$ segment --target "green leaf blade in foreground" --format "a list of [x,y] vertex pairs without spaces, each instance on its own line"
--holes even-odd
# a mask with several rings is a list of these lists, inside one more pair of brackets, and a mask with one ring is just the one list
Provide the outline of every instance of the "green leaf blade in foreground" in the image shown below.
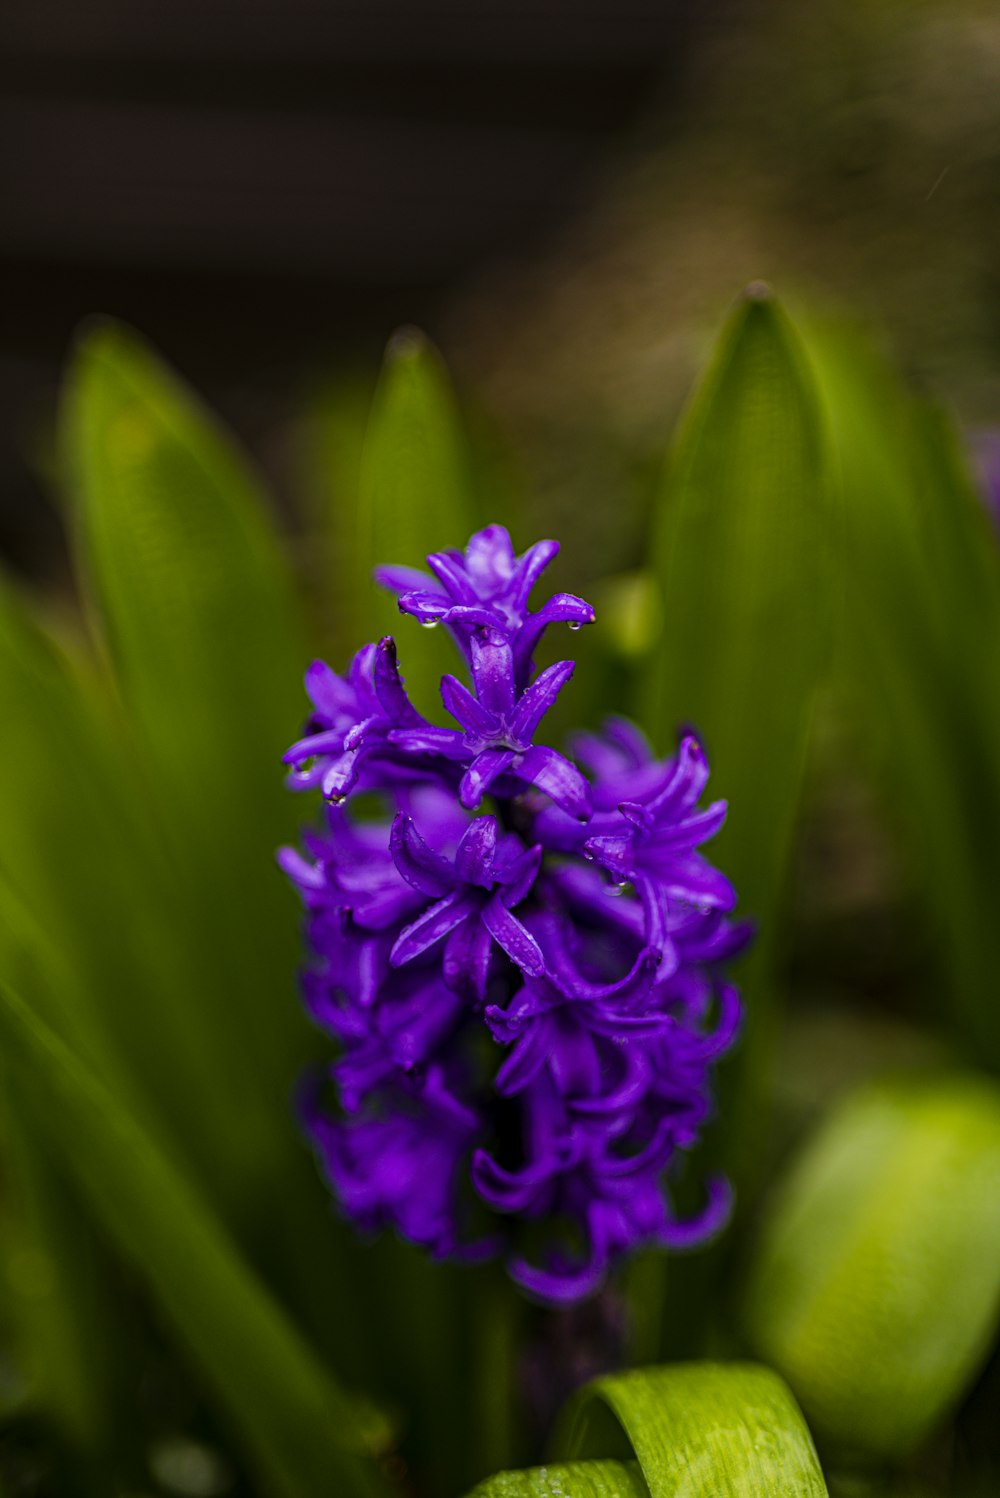
[[744,968],[748,1026],[740,1056],[731,1065],[742,1076],[744,1095],[738,1118],[727,1104],[731,1135],[750,1137],[751,1100],[760,1095],[774,1023],[775,985],[765,980],[816,689],[829,653],[830,627],[825,585],[828,522],[816,397],[795,334],[778,307],[762,292],[745,297],[725,332],[714,364],[693,400],[671,459],[652,537],[651,559],[662,593],[663,631],[644,673],[648,694],[637,703],[638,719],[651,727],[658,751],[671,749],[679,725],[692,724],[703,737],[712,769],[711,794],[729,801],[729,818],[711,853],[739,890],[742,910],[758,923],[760,935]]
[[652,1498],[760,1498],[766,1494],[795,1494],[797,1498],[825,1498],[827,1491],[809,1431],[788,1388],[772,1370],[750,1364],[691,1363],[637,1370],[602,1378],[587,1386],[568,1406],[556,1444],[570,1457],[621,1455],[616,1448],[624,1437],[634,1453]]
[[[275,800],[273,764],[300,715],[304,647],[292,584],[262,493],[238,450],[198,401],[135,334],[111,324],[82,339],[68,380],[64,427],[67,473],[77,492],[85,563],[127,701],[155,742],[160,761],[179,754],[185,769],[194,761],[207,769],[223,764],[242,778],[246,758],[265,774],[271,801]],[[192,755],[192,737],[208,728],[212,736]]]
[[[358,645],[388,633],[397,636],[406,683],[418,706],[430,713],[440,712],[439,683],[442,673],[455,667],[454,651],[443,632],[416,640],[417,622],[400,617],[395,598],[372,580],[375,567],[392,563],[426,570],[425,556],[434,551],[463,548],[474,526],[469,467],[452,390],[440,355],[418,331],[406,328],[391,341],[374,399],[364,442],[354,544],[342,557],[342,588],[353,601],[352,621]],[[417,643],[408,650],[407,635]]]
[[[68,479],[74,488],[85,575],[124,708],[110,724],[116,752],[129,762],[130,817],[153,840],[169,878],[165,899],[148,880],[146,860],[136,860],[123,910],[130,910],[142,993],[148,992],[142,969],[159,974],[169,962],[168,996],[147,995],[158,1025],[166,1011],[183,1043],[143,1070],[141,1094],[161,1093],[203,1138],[185,1152],[187,1164],[259,1263],[284,1284],[285,1294],[327,1348],[336,1348],[330,1297],[319,1292],[338,1275],[340,1229],[332,1220],[290,1116],[289,1092],[314,1043],[295,988],[299,947],[296,902],[274,864],[275,849],[295,838],[303,804],[285,790],[281,756],[308,708],[301,680],[308,661],[292,582],[264,498],[238,450],[196,399],[136,335],[110,325],[83,338],[69,375],[63,415],[63,447]],[[88,977],[96,1008],[118,1008],[120,994],[143,1023],[132,982],[96,982]],[[63,881],[74,905],[82,905],[77,879]],[[124,1060],[134,1062],[138,1040],[128,1035]]]
[[33,1119],[48,1146],[72,1174],[113,1241],[147,1283],[200,1366],[217,1399],[268,1476],[271,1488],[289,1498],[320,1498],[333,1492],[354,1498],[386,1498],[388,1487],[368,1452],[355,1407],[330,1378],[241,1259],[214,1218],[170,1162],[51,1030],[7,989],[0,990],[0,1026],[4,1039],[5,1065],[18,1068],[36,1104]]
[[1000,1089],[971,1075],[937,1081],[870,1087],[846,1100],[805,1149],[789,1175],[768,1218],[751,1271],[746,1298],[746,1322],[755,1350],[786,1377],[816,1431],[836,1453],[879,1461],[907,1455],[958,1399],[988,1351],[1000,1313]]
[[252,1054],[243,1094],[248,1111],[263,1073],[271,1097],[285,1099],[294,1057],[301,1055],[304,1030],[294,999],[295,925],[273,864],[274,848],[293,835],[299,810],[282,785],[281,756],[307,711],[301,679],[308,660],[291,579],[262,494],[237,449],[195,398],[135,334],[111,325],[82,339],[67,382],[63,429],[66,474],[75,492],[85,575],[128,716],[127,728],[147,775],[151,811],[160,816],[162,838],[180,867],[191,910],[184,926],[201,945],[199,960],[209,1001],[196,989],[190,996],[191,1021],[221,1062],[236,1014],[219,1014],[218,993],[238,993],[241,1040]]
[[636,1464],[607,1461],[583,1462],[559,1464],[498,1474],[477,1485],[467,1498],[649,1498],[647,1487]]

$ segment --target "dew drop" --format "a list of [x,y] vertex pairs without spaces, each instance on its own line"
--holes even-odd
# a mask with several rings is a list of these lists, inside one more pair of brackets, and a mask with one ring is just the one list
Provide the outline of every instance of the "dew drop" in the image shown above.
[[620,897],[629,893],[631,886],[628,880],[610,885],[608,893],[615,897]]
[[437,628],[440,621],[436,620],[426,620],[421,622],[421,626],[426,629],[433,629]]
[[578,632],[582,627],[582,621],[576,620],[571,620],[568,625],[569,629],[574,632]]

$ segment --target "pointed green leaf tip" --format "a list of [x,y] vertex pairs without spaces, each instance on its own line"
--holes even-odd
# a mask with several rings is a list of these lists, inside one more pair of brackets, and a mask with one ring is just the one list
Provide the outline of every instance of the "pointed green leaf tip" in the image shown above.
[[273,764],[299,705],[298,681],[305,651],[291,579],[264,496],[242,453],[199,401],[135,333],[110,323],[83,333],[68,376],[63,417],[64,463],[79,504],[79,528],[87,577],[127,698],[161,753],[180,756],[200,732],[202,778],[210,778],[205,756],[226,764],[257,743],[269,786],[274,786]]
[[[127,714],[135,761],[156,790],[162,843],[185,869],[178,890],[178,963],[192,959],[172,1005],[187,1031],[188,1070],[199,1107],[187,1106],[188,1117],[242,1117],[247,1131],[229,1148],[226,1173],[249,1221],[264,1169],[277,1181],[291,1157],[262,1100],[280,1107],[303,1046],[301,1020],[292,1005],[275,1004],[294,962],[294,931],[279,921],[283,897],[273,871],[273,850],[293,832],[296,814],[281,784],[280,757],[303,712],[302,672],[308,657],[290,573],[267,502],[241,450],[185,385],[131,330],[109,323],[83,333],[68,376],[62,415],[63,459],[75,501],[85,584]],[[232,1067],[232,1015],[205,994],[239,993],[244,1065]],[[233,1131],[206,1128],[206,1159],[215,1166]],[[267,932],[267,940],[247,941],[247,931]]]
[[368,1452],[357,1409],[339,1389],[237,1252],[208,1207],[152,1139],[95,1076],[27,1006],[8,989],[0,988],[0,1030],[5,1066],[17,1069],[22,1094],[35,1102],[34,1120],[49,1150],[69,1172],[116,1247],[142,1277],[190,1350],[220,1406],[269,1476],[274,1491],[290,1498],[324,1498],[333,1492],[346,1498],[386,1498],[389,1488]]
[[1000,1310],[1000,1088],[970,1075],[936,1081],[868,1088],[846,1100],[805,1148],[773,1206],[751,1270],[746,1300],[746,1322],[756,1350],[786,1376],[818,1434],[851,1458],[893,1459],[913,1449],[966,1388],[989,1349]]
[[[776,985],[767,980],[767,944],[773,937],[815,693],[829,655],[832,629],[825,588],[830,542],[817,397],[796,333],[771,294],[756,284],[748,288],[724,331],[713,363],[692,399],[667,468],[653,529],[650,564],[660,586],[663,626],[659,643],[651,654],[636,717],[650,724],[657,749],[669,749],[681,724],[692,724],[703,738],[712,770],[712,794],[730,802],[729,818],[715,845],[718,861],[740,891],[742,907],[762,933],[744,966],[748,1032],[730,1075],[746,1078],[743,1108],[727,1102],[719,1113],[753,1156],[752,1095],[760,1095]],[[740,1181],[739,1160],[728,1161]]]
[[825,1498],[827,1491],[808,1429],[788,1388],[772,1370],[749,1364],[696,1363],[631,1371],[596,1380],[570,1402],[556,1444],[571,1457],[620,1455],[623,1442],[631,1447],[652,1498],[764,1498],[776,1494],[794,1494],[798,1498]]
[[448,374],[437,350],[416,328],[404,328],[390,341],[373,401],[363,455],[358,537],[360,555],[354,559],[368,577],[372,568],[387,561],[421,568],[428,552],[463,544],[468,528],[468,477],[458,415]]
[[391,339],[373,401],[364,443],[354,547],[343,556],[342,586],[353,603],[353,635],[359,640],[373,640],[389,632],[398,638],[406,684],[419,707],[439,711],[438,686],[442,672],[451,668],[447,642],[422,639],[418,648],[409,648],[416,626],[410,621],[401,622],[396,600],[372,580],[378,565],[393,564],[425,569],[427,554],[461,545],[475,528],[467,454],[451,384],[440,354],[418,329],[404,328]]

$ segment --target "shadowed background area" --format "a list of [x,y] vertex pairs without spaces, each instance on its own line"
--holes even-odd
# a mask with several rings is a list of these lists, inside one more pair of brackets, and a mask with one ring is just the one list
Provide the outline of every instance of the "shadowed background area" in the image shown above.
[[[977,427],[991,427],[1000,409],[1000,90],[1000,19],[987,0],[792,4],[787,0],[612,0],[417,4],[183,3],[73,5],[47,0],[0,16],[0,257],[5,293],[0,345],[0,549],[34,574],[64,577],[64,552],[47,496],[54,392],[72,329],[91,313],[110,313],[140,327],[219,406],[263,464],[284,503],[302,486],[287,473],[304,449],[287,422],[307,405],[329,423],[325,395],[351,381],[368,392],[393,327],[415,321],[440,342],[465,394],[489,413],[548,532],[573,519],[572,561],[586,570],[634,564],[649,474],[725,308],[748,278],[765,275],[781,293],[854,310],[887,335],[896,357]],[[621,496],[614,527],[597,519],[607,492]]]
[[56,535],[32,467],[71,328],[91,313],[108,312],[138,325],[222,404],[251,439],[280,419],[291,378],[379,354],[389,332],[402,320],[439,324],[442,304],[483,265],[536,246],[587,199],[597,168],[643,108],[676,90],[696,33],[718,7],[681,0],[544,0],[540,3],[343,3],[156,0],[140,7],[108,0],[81,9],[67,0],[42,0],[38,5],[5,7],[0,25],[0,254],[5,310],[0,340],[0,547],[34,570],[52,565]]

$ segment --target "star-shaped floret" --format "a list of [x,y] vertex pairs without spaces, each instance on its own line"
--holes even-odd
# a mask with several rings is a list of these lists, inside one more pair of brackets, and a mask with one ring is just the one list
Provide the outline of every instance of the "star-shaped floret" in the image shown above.
[[399,608],[428,626],[442,622],[449,626],[460,646],[468,653],[471,634],[481,624],[500,630],[511,643],[518,685],[522,685],[530,678],[533,652],[543,631],[550,623],[565,622],[576,628],[594,622],[594,609],[582,598],[564,593],[554,595],[534,614],[528,608],[529,597],[538,578],[559,552],[559,542],[549,540],[538,542],[517,558],[507,529],[494,523],[472,536],[464,554],[455,550],[428,555],[427,559],[433,578],[413,568],[383,567],[376,571],[377,580],[399,596]]
[[575,765],[551,747],[532,743],[539,724],[573,674],[574,662],[564,660],[545,669],[526,689],[518,690],[514,677],[512,647],[499,630],[480,624],[472,633],[470,645],[474,694],[453,675],[444,676],[441,686],[442,702],[462,730],[427,727],[406,732],[410,747],[466,765],[459,787],[459,798],[467,809],[477,809],[487,791],[503,776],[536,787],[572,817],[584,819],[590,815],[589,783]]
[[329,801],[342,802],[354,787],[367,760],[380,756],[405,757],[408,747],[407,733],[425,727],[425,721],[410,703],[399,671],[395,643],[388,635],[374,645],[366,645],[356,654],[346,677],[339,676],[320,659],[310,664],[304,683],[315,710],[308,721],[308,733],[289,748],[282,760],[292,768],[287,780],[291,789],[308,790],[318,787]]
[[394,967],[413,961],[445,938],[443,969],[446,983],[480,1002],[485,994],[490,957],[495,942],[524,973],[542,974],[544,964],[538,943],[511,911],[527,896],[535,880],[541,858],[540,848],[527,848],[515,834],[500,835],[495,816],[483,816],[470,822],[451,860],[428,846],[411,818],[400,813],[393,826],[390,845],[396,868],[409,885],[432,901],[424,911],[402,929],[389,958]]

